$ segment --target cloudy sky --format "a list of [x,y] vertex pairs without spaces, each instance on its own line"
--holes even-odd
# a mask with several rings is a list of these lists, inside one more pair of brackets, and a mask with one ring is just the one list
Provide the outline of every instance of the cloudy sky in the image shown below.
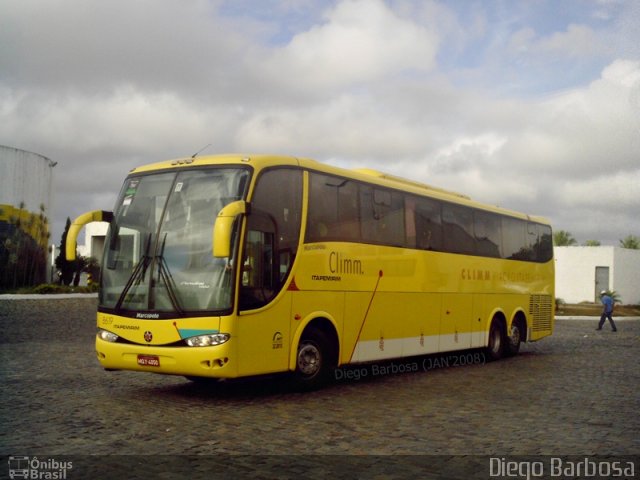
[[370,167],[469,194],[474,199],[549,217],[556,230],[568,230],[581,243],[592,238],[613,245],[629,234],[640,235],[640,4],[635,0],[113,0],[0,0],[0,144],[44,154],[58,163],[54,170],[53,242],[58,244],[65,219],[91,209],[111,209],[125,174],[136,165],[189,155],[211,144],[203,153],[250,152],[305,156],[343,167]]

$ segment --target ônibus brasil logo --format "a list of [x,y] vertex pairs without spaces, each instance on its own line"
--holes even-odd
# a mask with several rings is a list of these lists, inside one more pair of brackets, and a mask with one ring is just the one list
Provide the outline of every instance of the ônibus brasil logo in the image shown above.
[[8,460],[9,476],[12,479],[30,479],[53,480],[62,480],[67,478],[67,471],[73,468],[72,461],[62,461],[50,458],[42,460],[37,457],[19,456],[10,456]]

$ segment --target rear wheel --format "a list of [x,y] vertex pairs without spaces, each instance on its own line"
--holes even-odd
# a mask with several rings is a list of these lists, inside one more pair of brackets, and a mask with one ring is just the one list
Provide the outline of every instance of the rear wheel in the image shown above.
[[334,367],[334,362],[331,354],[332,350],[330,342],[325,334],[319,330],[314,330],[304,333],[298,346],[296,358],[296,367],[294,373],[294,378],[295,386],[302,390],[312,390],[323,386],[329,379]]
[[509,334],[506,338],[505,345],[505,354],[509,356],[514,356],[518,354],[520,346],[522,341],[523,335],[523,331],[519,322],[518,321],[514,321],[511,326]]
[[505,338],[503,325],[498,320],[494,320],[491,325],[489,336],[489,340],[488,345],[486,349],[487,354],[490,360],[497,360],[503,357],[504,353],[504,343],[505,345],[504,336]]

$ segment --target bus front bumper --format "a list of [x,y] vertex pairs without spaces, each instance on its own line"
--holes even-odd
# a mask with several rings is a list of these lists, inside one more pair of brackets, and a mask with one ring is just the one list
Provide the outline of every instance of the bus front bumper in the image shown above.
[[217,378],[235,378],[237,374],[231,353],[234,348],[233,339],[229,339],[225,344],[203,347],[170,347],[116,343],[108,342],[96,336],[96,354],[99,361],[104,368],[110,370],[129,370],[174,375],[197,376]]

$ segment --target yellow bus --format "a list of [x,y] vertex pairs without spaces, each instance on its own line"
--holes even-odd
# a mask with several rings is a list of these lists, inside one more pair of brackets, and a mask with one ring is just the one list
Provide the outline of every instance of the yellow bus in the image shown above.
[[325,165],[312,160],[286,157],[225,155],[179,159],[133,169],[125,180],[113,212],[94,210],[75,219],[67,238],[67,258],[74,259],[78,232],[90,221],[109,221],[100,282],[96,346],[97,357],[104,368],[182,375],[190,379],[242,377],[289,371],[301,388],[313,388],[330,379],[335,369],[343,365],[481,348],[493,359],[517,353],[522,341],[535,341],[552,333],[554,324],[554,268],[551,227],[545,220],[472,201],[469,197],[371,170],[349,170]]

